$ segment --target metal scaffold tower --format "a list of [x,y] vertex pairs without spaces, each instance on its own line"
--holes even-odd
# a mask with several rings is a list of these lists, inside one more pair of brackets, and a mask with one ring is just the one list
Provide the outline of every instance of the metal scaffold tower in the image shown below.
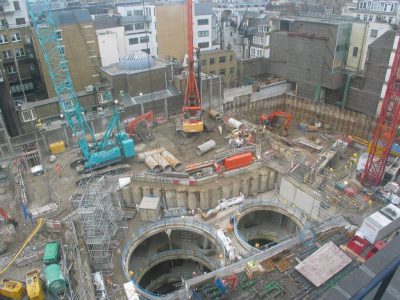
[[112,259],[113,253],[119,246],[121,240],[125,233],[127,228],[123,221],[123,200],[118,191],[118,179],[111,176],[103,176],[99,178],[94,177],[86,183],[80,185],[77,192],[72,198],[77,213],[80,226],[80,231],[85,241],[93,270],[102,271],[108,271],[112,269]]

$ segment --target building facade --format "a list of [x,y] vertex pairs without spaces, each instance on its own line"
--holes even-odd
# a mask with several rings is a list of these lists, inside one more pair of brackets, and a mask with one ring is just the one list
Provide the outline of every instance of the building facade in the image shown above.
[[268,73],[284,77],[288,80],[297,83],[297,92],[299,96],[318,101],[323,101],[335,103],[341,100],[343,96],[342,89],[345,83],[345,76],[344,72],[346,65],[350,42],[352,23],[348,21],[341,20],[313,18],[279,18],[280,29],[271,33],[271,54],[268,69]]
[[400,21],[399,16],[400,9],[400,5],[399,1],[395,0],[359,0],[355,7],[355,3],[352,3],[345,8],[342,12],[343,15],[347,15],[355,17],[363,21],[370,22],[381,22],[398,25]]
[[45,87],[43,83],[41,74],[40,74],[32,39],[32,30],[27,24],[21,25],[12,25],[8,24],[7,27],[2,27],[0,30],[0,54],[1,64],[3,68],[5,77],[7,78],[12,96],[17,101],[27,102],[28,101],[35,101],[41,99],[45,99],[47,95]]
[[148,5],[136,4],[134,5],[128,4],[126,5],[117,5],[117,11],[121,16],[121,25],[124,27],[125,41],[127,53],[135,51],[142,51],[154,56],[158,56],[157,47],[157,34],[155,12],[155,5]]
[[29,20],[26,7],[24,0],[2,0],[0,3],[0,18],[2,27],[7,27],[10,25],[23,25],[29,23]]
[[211,5],[203,3],[193,3],[193,10],[194,14],[193,19],[193,40],[194,46],[199,48],[202,50],[209,50],[213,48],[213,32],[212,28],[213,18],[212,9]]
[[224,83],[225,88],[232,88],[237,86],[238,79],[237,78],[237,65],[235,52],[232,50],[208,50],[204,51],[201,51],[200,57],[201,67],[201,72],[210,75],[218,75],[223,77]]

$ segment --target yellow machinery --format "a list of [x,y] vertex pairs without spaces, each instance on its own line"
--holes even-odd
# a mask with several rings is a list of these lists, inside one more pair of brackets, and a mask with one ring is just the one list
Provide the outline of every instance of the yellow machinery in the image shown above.
[[37,268],[26,273],[26,284],[27,294],[30,300],[45,300],[42,285],[40,279],[40,272]]
[[58,141],[60,142],[51,143],[49,146],[51,154],[57,154],[62,153],[66,150],[65,149],[64,141]]
[[24,288],[23,284],[17,281],[4,279],[0,284],[0,296],[2,296],[8,299],[18,300],[22,299],[22,298],[24,294]]
[[[361,145],[363,145],[367,146],[367,150],[368,154],[370,152],[371,142],[355,136],[350,136],[349,134],[348,138],[352,141]],[[391,155],[398,157],[400,157],[400,153],[396,151],[393,150],[393,146],[391,152]],[[379,153],[383,152],[384,148],[383,147],[378,145],[377,155],[379,158]]]

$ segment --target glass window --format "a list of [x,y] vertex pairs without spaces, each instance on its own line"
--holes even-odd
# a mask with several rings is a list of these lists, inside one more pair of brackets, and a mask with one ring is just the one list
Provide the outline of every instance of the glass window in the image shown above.
[[129,41],[129,45],[132,45],[140,43],[139,42],[138,38],[130,38]]
[[58,50],[60,51],[58,52],[62,55],[65,55],[65,46],[61,45],[63,46],[60,46]]
[[18,1],[13,1],[14,6],[15,10],[20,10],[20,8],[21,10],[20,5]]
[[140,43],[145,43],[149,42],[149,37],[147,36],[142,36],[144,37],[140,37]]
[[13,57],[13,53],[11,49],[6,49],[8,50],[4,50],[2,51],[3,55],[3,58],[6,59],[11,58]]
[[20,49],[16,49],[15,52],[16,57],[18,57],[25,56],[25,52],[24,48],[18,48]]
[[134,30],[133,27],[134,29],[133,24],[126,24],[128,25],[124,25],[125,31],[130,31]]
[[146,52],[144,53],[150,54],[150,49],[148,48],[144,49],[141,49],[141,51]]
[[208,19],[198,19],[197,23],[199,24],[197,25],[208,25],[209,24]]
[[209,61],[210,63],[208,64],[213,65],[215,64],[215,58],[210,58]]
[[127,16],[132,16],[132,11],[130,10],[128,11],[127,12]]
[[220,69],[219,73],[221,76],[225,76],[226,70],[224,69]]
[[35,71],[36,67],[35,69],[35,64],[31,63],[29,65],[31,71]]
[[209,35],[209,31],[208,30],[206,31],[198,31],[198,36],[201,37],[208,37]]
[[17,25],[21,25],[26,24],[25,18],[16,18],[16,23]]
[[207,65],[207,60],[206,59],[202,59],[201,64],[203,66]]
[[230,55],[230,62],[234,61],[233,60],[233,55]]
[[135,26],[135,30],[143,30],[144,28],[144,23],[136,23]]
[[352,53],[353,57],[357,57],[358,53],[358,47],[353,47],[353,55]]
[[0,35],[0,44],[8,43],[8,39],[7,35]]
[[57,30],[56,33],[57,40],[62,40],[62,31],[61,30]]
[[9,74],[13,74],[17,72],[16,66],[14,65],[9,65],[7,68],[7,70]]
[[226,61],[226,57],[224,56],[220,56],[219,59],[219,63],[225,63]]
[[133,13],[133,15],[138,16],[142,16],[143,14],[143,10],[134,10]]
[[198,43],[198,47],[201,48],[208,48],[209,46],[209,42],[201,42],[203,43]]
[[19,33],[17,32],[12,35],[12,40],[13,42],[17,42],[21,41],[21,38]]
[[376,29],[371,29],[370,33],[370,37],[372,38],[376,38],[378,34],[378,30]]
[[373,18],[373,16],[371,15],[369,15],[368,21],[372,22]]
[[230,75],[234,75],[235,73],[235,68],[234,67],[230,67]]

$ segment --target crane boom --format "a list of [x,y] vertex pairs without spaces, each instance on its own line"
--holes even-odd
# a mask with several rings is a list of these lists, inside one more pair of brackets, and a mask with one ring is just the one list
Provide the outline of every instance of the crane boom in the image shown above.
[[37,36],[39,44],[42,50],[44,59],[48,67],[49,75],[52,82],[62,111],[75,139],[80,146],[84,159],[88,160],[90,156],[90,151],[88,143],[86,139],[86,133],[90,134],[95,142],[96,141],[93,133],[91,129],[85,121],[82,112],[83,112],[78,100],[77,94],[73,86],[71,77],[65,57],[63,53],[62,45],[57,37],[57,28],[47,0],[28,0],[27,3],[28,12]]
[[182,128],[183,132],[191,133],[192,132],[201,132],[204,130],[204,126],[202,116],[201,101],[197,84],[195,72],[194,67],[194,60],[193,33],[193,21],[192,4],[192,0],[187,0],[187,18],[188,26],[187,24],[188,34],[188,60],[187,81],[185,93],[184,98],[184,104],[182,114],[183,117],[182,122]]
[[394,141],[397,129],[400,123],[400,40],[397,34],[394,40],[398,39],[397,47],[394,58],[388,83],[387,88],[375,129],[369,152],[368,158],[366,164],[365,169],[362,175],[361,180],[363,184],[378,186],[382,179],[385,171],[385,167]]
[[[26,0],[27,9],[48,69],[48,73],[55,90],[61,110],[72,132],[73,137],[81,148],[85,171],[90,170],[106,166],[121,161],[123,157],[128,158],[135,156],[133,140],[128,138],[125,132],[120,131],[120,121],[118,109],[114,106],[113,111],[113,115],[107,127],[102,141],[99,143],[96,139],[91,128],[85,118],[81,107],[79,103],[77,93],[73,85],[72,80],[62,46],[57,36],[57,27],[50,7],[49,0]],[[86,136],[86,132],[90,134],[95,144],[90,149]],[[109,140],[115,127],[117,129],[114,141]]]

